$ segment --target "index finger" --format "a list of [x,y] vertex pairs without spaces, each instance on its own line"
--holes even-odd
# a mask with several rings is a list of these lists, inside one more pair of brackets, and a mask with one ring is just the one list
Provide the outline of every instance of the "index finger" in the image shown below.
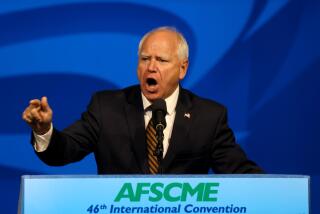
[[29,104],[34,107],[36,107],[40,106],[40,102],[41,103],[39,99],[32,99],[34,100],[30,100]]

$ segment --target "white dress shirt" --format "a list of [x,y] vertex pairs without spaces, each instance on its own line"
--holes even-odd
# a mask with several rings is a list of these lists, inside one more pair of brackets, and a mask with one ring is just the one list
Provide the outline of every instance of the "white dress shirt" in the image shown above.
[[[176,113],[176,107],[179,94],[179,85],[174,92],[167,98],[165,100],[167,108],[166,122],[167,124],[166,128],[164,129],[163,152],[163,158],[166,154],[168,149],[171,136],[173,127],[173,125]],[[52,135],[53,130],[53,126],[52,123],[50,129],[46,134],[42,135],[38,135],[34,132],[33,132],[35,139],[34,145],[34,149],[38,152],[42,152],[46,150],[48,148],[50,140]],[[149,122],[152,117],[152,111],[150,110],[146,110],[152,103],[141,93],[142,95],[143,107],[145,110],[144,116],[145,124],[145,128],[146,128]]]
[[34,149],[38,152],[42,152],[46,150],[49,145],[50,140],[52,135],[53,130],[53,126],[51,122],[51,126],[48,132],[43,135],[39,135],[34,132],[33,131],[34,139]]

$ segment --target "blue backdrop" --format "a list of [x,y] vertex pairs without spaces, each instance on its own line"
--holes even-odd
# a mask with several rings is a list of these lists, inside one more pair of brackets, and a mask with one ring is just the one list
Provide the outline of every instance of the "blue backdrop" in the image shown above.
[[[183,81],[183,86],[202,96],[216,100],[226,105],[229,110],[230,125],[236,133],[237,139],[251,157],[269,173],[278,174],[302,174],[311,175],[312,202],[320,201],[319,127],[320,115],[320,30],[319,26],[320,14],[320,1],[314,0],[305,1],[297,0],[219,0],[214,1],[168,0],[111,1],[105,0],[57,0],[27,1],[11,0],[0,3],[0,85],[2,122],[0,126],[0,189],[1,213],[16,213],[20,176],[24,174],[96,174],[96,168],[92,155],[78,163],[62,167],[48,167],[38,160],[34,154],[29,142],[30,130],[22,120],[21,115],[29,100],[46,95],[54,111],[54,123],[56,127],[63,128],[78,118],[85,109],[92,93],[98,90],[120,88],[136,83],[137,47],[140,38],[144,33],[152,28],[164,25],[175,26],[186,36],[190,47],[190,65],[187,78]],[[320,212],[320,206],[313,202],[313,213]]]

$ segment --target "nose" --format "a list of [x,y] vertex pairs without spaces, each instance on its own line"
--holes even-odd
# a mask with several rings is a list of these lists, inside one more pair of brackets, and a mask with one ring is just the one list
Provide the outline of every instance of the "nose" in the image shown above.
[[154,59],[151,59],[148,65],[148,71],[151,72],[156,72],[157,71],[157,67],[156,62]]

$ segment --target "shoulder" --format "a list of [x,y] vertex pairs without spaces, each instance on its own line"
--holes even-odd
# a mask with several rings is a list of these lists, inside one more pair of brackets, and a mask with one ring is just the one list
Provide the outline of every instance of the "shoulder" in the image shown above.
[[226,112],[226,107],[222,104],[214,100],[208,99],[195,94],[192,92],[188,90],[181,88],[181,96],[188,102],[190,102],[190,104],[192,107],[192,109],[194,109],[198,111],[202,111],[208,113],[213,112],[217,113],[218,112]]
[[134,94],[140,94],[140,89],[138,85],[132,85],[134,86],[127,87],[127,88],[111,90],[104,90],[98,91],[93,94],[92,99],[103,100],[107,100],[108,102],[113,101],[122,100],[126,99]]

